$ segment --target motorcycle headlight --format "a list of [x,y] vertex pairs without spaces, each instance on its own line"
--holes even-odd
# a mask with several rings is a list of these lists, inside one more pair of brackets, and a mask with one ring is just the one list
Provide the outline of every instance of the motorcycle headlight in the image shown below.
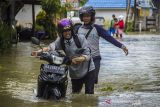
[[53,55],[52,56],[52,61],[53,63],[58,65],[63,64],[64,57],[60,57]]

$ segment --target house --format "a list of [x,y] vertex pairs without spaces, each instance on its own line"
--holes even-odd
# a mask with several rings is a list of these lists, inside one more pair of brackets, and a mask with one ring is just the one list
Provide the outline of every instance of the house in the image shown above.
[[[106,21],[107,20],[111,20],[112,18],[112,14],[115,14],[116,16],[117,17],[121,15],[124,15],[122,16],[126,17],[126,10],[128,5],[128,1],[127,3],[128,0],[88,0],[88,2],[84,5],[88,6],[86,5],[93,6],[95,8],[96,12],[96,16],[100,17],[104,17]],[[131,0],[131,7],[135,6],[134,5],[134,0]]]
[[[16,14],[15,19],[17,21],[17,25],[20,25],[24,27],[32,28],[32,24],[33,22],[32,17],[33,19],[32,14],[32,5],[30,4],[24,4],[24,6],[20,9],[18,13]],[[42,10],[41,5],[34,5],[35,11],[35,15],[36,17],[38,13]]]
[[[33,24],[32,25],[32,32],[33,30],[32,34],[34,35],[35,29],[35,20],[32,20],[35,19],[35,8],[34,8],[35,6],[33,5],[38,4],[42,1],[38,0],[6,0],[8,1],[4,0],[1,0],[0,3],[0,21],[7,23],[8,25],[14,27],[12,28],[16,28],[14,26],[17,24],[15,23],[19,20],[15,20],[15,18],[20,9],[26,4],[31,4],[31,8],[32,8],[31,14],[27,15],[30,16],[28,15],[32,16],[32,19],[31,19]],[[17,43],[18,41],[18,36],[16,33],[11,35],[12,43]],[[25,19],[25,17],[22,18]]]
[[[5,22],[9,24],[9,25],[14,24],[15,24],[15,17],[21,8],[24,7],[25,4],[30,4],[32,9],[32,7],[34,6],[32,5],[38,4],[42,1],[38,0],[33,0],[35,1],[31,0],[9,0],[8,2],[4,0],[2,0],[1,2],[0,0],[0,4],[3,4],[1,5],[0,6],[0,11],[1,15],[0,13],[0,18]],[[31,12],[31,17],[32,15],[32,14],[34,11],[34,10],[33,8]]]
[[[154,26],[157,21],[155,21],[155,18],[153,13],[154,7],[152,1],[153,0],[131,0],[129,16],[130,19],[135,22],[134,24],[135,28],[133,29],[138,30],[148,30],[148,28],[150,28]],[[117,18],[119,15],[123,15],[125,21],[127,6],[128,8],[128,0],[88,0],[88,2],[84,5],[90,5],[94,7],[96,11],[96,16],[102,16],[107,20],[111,20],[112,16],[112,14],[115,14]]]
[[[136,3],[136,14],[137,12],[135,19],[136,24],[135,22],[135,28],[138,28],[139,27],[139,29],[146,30],[156,29],[156,24],[158,20],[157,20],[156,16],[157,12],[154,12],[156,9],[151,0],[137,0]],[[138,26],[139,24],[140,26]]]

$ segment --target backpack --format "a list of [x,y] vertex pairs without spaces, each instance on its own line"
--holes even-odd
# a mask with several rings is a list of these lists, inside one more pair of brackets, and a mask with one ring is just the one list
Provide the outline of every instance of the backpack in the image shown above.
[[[75,24],[73,28],[74,28],[74,31],[77,35],[79,28],[83,25],[80,23],[76,23],[78,24]],[[91,28],[87,33],[85,37],[87,38],[85,39],[87,39],[89,35],[93,28],[92,26]]]
[[[77,47],[78,48],[82,48],[81,44],[77,35],[75,35],[74,34],[73,39]],[[61,46],[63,51],[65,52],[65,49],[64,38],[60,38],[60,40]]]

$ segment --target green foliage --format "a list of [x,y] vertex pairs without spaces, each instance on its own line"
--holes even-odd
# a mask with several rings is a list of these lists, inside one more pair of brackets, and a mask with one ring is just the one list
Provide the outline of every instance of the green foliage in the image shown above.
[[3,68],[0,64],[0,70]]
[[110,25],[110,20],[106,19],[105,18],[104,27],[104,28],[109,29]]
[[40,25],[44,25],[45,20],[46,16],[46,12],[42,10],[43,11],[40,11],[36,17],[36,24]]
[[62,17],[67,17],[67,11],[70,11],[72,9],[73,5],[72,3],[65,3],[65,4],[61,6],[61,8],[59,12]]
[[127,87],[127,85],[122,88],[125,90],[133,90],[133,86],[129,86],[129,84]]
[[42,9],[49,15],[51,15],[59,11],[60,6],[61,8],[61,4],[60,0],[42,0]]
[[35,27],[36,31],[44,31],[46,29],[43,27],[47,26],[46,23],[46,13],[43,9],[42,11],[40,11],[36,17],[36,26]]
[[56,29],[55,25],[52,20],[54,20],[52,18],[45,16],[44,18],[42,14],[42,17],[40,17],[40,14],[36,20],[36,26],[35,27],[37,31],[44,31],[48,34],[49,38],[55,40],[56,38]]
[[134,30],[133,26],[133,22],[127,22],[127,25],[126,32],[132,32]]
[[44,27],[41,25],[36,24],[35,27],[36,31],[44,31]]
[[80,2],[80,6],[82,6],[89,0],[81,0]]
[[56,18],[56,13],[57,13],[59,12],[61,7],[61,3],[60,0],[42,0],[42,8],[44,11],[44,12],[42,11],[37,17],[37,24],[42,25],[47,33],[49,37],[49,38],[54,39],[56,38],[56,28],[55,23],[53,23]]
[[71,10],[73,6],[73,4],[71,3],[65,3],[64,8],[65,6],[66,10]]
[[6,24],[2,22],[0,22],[0,49],[1,49],[9,48],[11,45],[11,36],[12,32],[11,27],[10,27]]
[[105,91],[110,92],[114,90],[111,86],[106,86],[108,87],[101,88],[101,91]]

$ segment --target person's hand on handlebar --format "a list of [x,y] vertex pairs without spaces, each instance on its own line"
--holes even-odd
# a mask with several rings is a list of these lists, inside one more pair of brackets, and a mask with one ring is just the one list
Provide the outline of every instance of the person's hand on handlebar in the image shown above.
[[33,51],[31,54],[31,56],[33,56],[37,57],[38,55],[38,51]]
[[31,52],[31,56],[36,56],[34,57],[40,56],[38,55],[42,52],[45,52],[49,51],[48,47],[44,47],[43,50],[43,51],[41,50],[43,49],[41,49],[37,51],[33,51]]
[[80,56],[72,59],[72,64],[79,64],[85,61],[86,59],[86,57],[84,56]]

